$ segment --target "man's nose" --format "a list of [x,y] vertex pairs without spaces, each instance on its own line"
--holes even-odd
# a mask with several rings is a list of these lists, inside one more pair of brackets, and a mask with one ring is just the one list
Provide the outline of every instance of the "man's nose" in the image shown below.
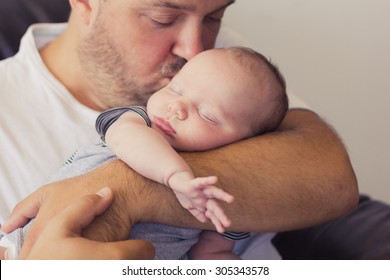
[[194,23],[189,23],[183,27],[178,34],[174,45],[172,51],[174,55],[181,57],[188,61],[193,57],[204,50],[202,24]]

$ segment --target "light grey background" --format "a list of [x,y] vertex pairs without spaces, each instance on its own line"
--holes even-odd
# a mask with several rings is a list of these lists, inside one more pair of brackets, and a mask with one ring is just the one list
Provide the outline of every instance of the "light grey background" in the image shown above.
[[288,88],[304,99],[309,105],[337,130],[347,147],[358,178],[360,190],[374,198],[390,203],[390,83],[390,0],[236,0],[235,4],[225,13],[224,24],[231,27],[244,37],[252,46],[264,54],[277,64],[287,80]]

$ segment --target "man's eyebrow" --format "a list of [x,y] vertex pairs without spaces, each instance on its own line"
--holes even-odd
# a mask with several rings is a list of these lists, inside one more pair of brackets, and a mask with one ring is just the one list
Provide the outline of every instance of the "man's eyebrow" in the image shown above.
[[179,4],[167,1],[157,1],[153,3],[152,4],[153,7],[166,8],[181,10],[195,11],[195,6],[191,5]]
[[[196,9],[197,8],[193,5],[180,4],[167,1],[157,1],[153,3],[152,6],[156,7],[165,8],[169,8],[173,9],[191,11],[195,11]],[[232,0],[230,1],[221,7],[218,8],[215,12],[226,8],[236,2],[234,1],[236,0]]]

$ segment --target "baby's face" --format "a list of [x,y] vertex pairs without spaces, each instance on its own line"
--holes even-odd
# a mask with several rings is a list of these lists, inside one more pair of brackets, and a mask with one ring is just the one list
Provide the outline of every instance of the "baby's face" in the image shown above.
[[153,95],[148,101],[148,112],[152,121],[152,127],[161,132],[174,148],[183,151],[196,151],[210,149],[236,141],[253,135],[251,127],[255,115],[259,114],[259,105],[261,101],[260,88],[258,81],[255,76],[243,70],[233,58],[223,50],[211,50],[202,53],[189,61],[168,85]]

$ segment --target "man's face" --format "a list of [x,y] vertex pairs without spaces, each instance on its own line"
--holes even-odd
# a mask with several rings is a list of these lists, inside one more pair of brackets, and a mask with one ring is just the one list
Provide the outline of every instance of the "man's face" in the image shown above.
[[168,83],[171,79],[187,61],[200,52],[213,47],[225,9],[233,2],[229,0],[116,0],[107,2],[100,1],[96,7],[96,13],[87,35],[79,47],[79,52],[82,66],[87,74],[95,91],[94,94],[97,99],[97,106],[102,110],[112,107],[119,106],[140,105],[145,104],[150,96]]

